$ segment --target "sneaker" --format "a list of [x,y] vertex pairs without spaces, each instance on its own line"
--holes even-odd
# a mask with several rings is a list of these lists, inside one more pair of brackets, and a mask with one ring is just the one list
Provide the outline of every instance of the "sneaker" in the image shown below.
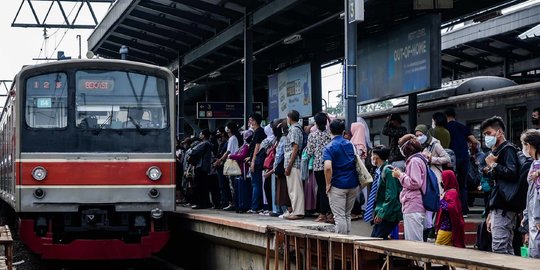
[[269,215],[269,216],[274,217],[278,217],[281,215],[279,214],[274,212],[270,212]]
[[284,219],[290,215],[290,212],[287,212],[283,214],[278,216],[279,218]]
[[226,206],[228,207],[223,208],[224,211],[235,211],[235,207],[231,205]]
[[270,211],[266,210],[258,213],[260,214],[258,215],[269,216],[270,215]]
[[257,214],[257,211],[253,210],[249,209],[251,210],[246,211],[246,213],[251,214]]

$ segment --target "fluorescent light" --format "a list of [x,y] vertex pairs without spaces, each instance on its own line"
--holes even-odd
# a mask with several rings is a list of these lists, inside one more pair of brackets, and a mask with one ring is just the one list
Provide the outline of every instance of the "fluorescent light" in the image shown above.
[[290,36],[284,39],[283,42],[283,43],[288,45],[293,44],[297,42],[302,40],[302,36],[298,34],[296,34],[291,36]]

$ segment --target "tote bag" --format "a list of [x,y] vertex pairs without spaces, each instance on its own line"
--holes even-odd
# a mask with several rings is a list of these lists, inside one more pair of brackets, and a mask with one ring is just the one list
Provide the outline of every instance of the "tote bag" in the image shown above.
[[237,176],[242,175],[241,169],[236,161],[231,159],[227,159],[224,164],[223,171],[223,175],[228,176]]

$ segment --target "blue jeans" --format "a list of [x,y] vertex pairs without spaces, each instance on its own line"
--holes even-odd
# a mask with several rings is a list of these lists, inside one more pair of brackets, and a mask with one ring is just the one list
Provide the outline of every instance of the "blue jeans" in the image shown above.
[[374,225],[371,237],[376,237],[381,238],[388,241],[388,237],[393,231],[396,227],[399,222],[391,222],[384,220],[382,220],[382,222]]
[[252,193],[251,206],[251,210],[256,211],[262,209],[262,198],[263,194],[262,185],[262,170],[259,170],[255,169],[253,173],[251,175]]

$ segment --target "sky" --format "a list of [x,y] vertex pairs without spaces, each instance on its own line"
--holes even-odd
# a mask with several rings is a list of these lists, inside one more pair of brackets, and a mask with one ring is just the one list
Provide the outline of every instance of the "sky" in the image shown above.
[[[0,33],[3,38],[0,46],[0,80],[12,80],[21,68],[25,65],[47,62],[31,60],[34,58],[56,58],[56,51],[61,50],[65,51],[65,55],[73,58],[77,58],[79,53],[77,35],[81,35],[82,58],[84,58],[87,51],[87,39],[93,30],[61,29],[47,29],[48,41],[44,43],[43,28],[28,28],[10,27],[23,0],[8,0],[3,2],[0,11]],[[36,23],[33,16],[26,0],[16,23]],[[34,7],[39,18],[43,19],[50,5],[51,1],[33,1]],[[63,17],[56,3],[52,8],[47,23],[63,23]],[[109,4],[93,3],[93,7],[99,22],[108,10]],[[64,10],[68,15],[71,11],[70,22],[74,18],[77,12],[79,3],[63,3]],[[89,24],[93,22],[90,14],[86,8],[81,11],[77,21],[82,24]],[[1,94],[4,90],[2,85],[0,92]]]

